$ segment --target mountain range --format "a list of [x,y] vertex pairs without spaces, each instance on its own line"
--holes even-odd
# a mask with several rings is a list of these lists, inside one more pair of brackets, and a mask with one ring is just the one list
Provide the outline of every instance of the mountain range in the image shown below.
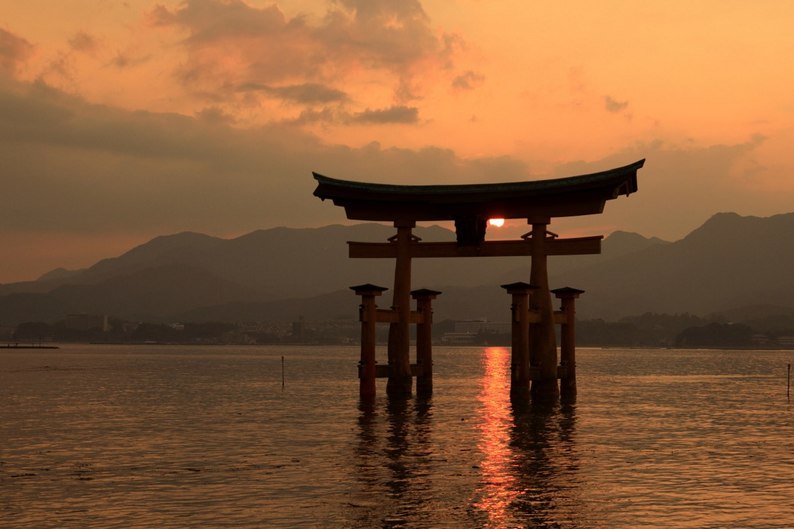
[[[28,321],[56,321],[71,313],[107,314],[124,319],[148,321],[233,321],[356,318],[358,302],[348,286],[368,282],[391,287],[393,263],[390,259],[348,259],[346,240],[384,242],[395,230],[379,223],[299,229],[282,227],[256,231],[231,240],[190,232],[158,237],[119,256],[105,259],[86,269],[77,271],[55,270],[34,281],[0,285],[0,324],[12,324]],[[579,317],[613,320],[646,312],[708,314],[763,306],[765,312],[792,311],[794,300],[794,213],[762,218],[720,212],[681,240],[670,242],[626,232],[614,232],[603,241],[601,255],[550,257],[550,287],[571,286],[585,290],[576,307]],[[508,319],[510,300],[499,284],[529,279],[530,258],[415,259],[412,285],[443,291],[435,303],[436,320],[485,318],[496,321]],[[416,228],[415,234],[426,241],[453,241],[454,232],[438,226]],[[391,302],[388,291],[380,304],[387,307]]]

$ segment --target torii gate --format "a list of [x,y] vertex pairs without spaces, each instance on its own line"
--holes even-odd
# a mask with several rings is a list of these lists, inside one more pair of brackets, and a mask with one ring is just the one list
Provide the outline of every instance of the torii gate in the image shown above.
[[[350,258],[395,258],[393,301],[391,310],[377,310],[373,299],[387,289],[371,285],[352,287],[362,298],[362,363],[360,371],[362,397],[374,397],[374,378],[379,374],[374,361],[374,322],[390,322],[388,349],[387,392],[390,396],[410,396],[412,389],[412,375],[419,375],[418,389],[432,390],[432,372],[429,361],[430,300],[440,293],[426,290],[412,292],[420,305],[419,311],[411,312],[411,260],[415,258],[531,256],[530,283],[503,285],[513,297],[513,358],[512,391],[522,392],[531,381],[532,398],[555,398],[559,396],[555,318],[548,281],[547,255],[600,254],[602,236],[560,239],[546,229],[552,218],[602,213],[606,201],[637,191],[637,172],[644,164],[644,159],[626,166],[591,174],[546,180],[490,184],[446,185],[390,185],[339,180],[313,173],[318,183],[313,195],[345,208],[347,219],[392,222],[398,232],[385,243],[348,242]],[[487,222],[490,218],[525,218],[532,230],[519,240],[485,241]],[[417,221],[455,221],[457,242],[422,242],[411,233]],[[556,320],[568,325],[568,332],[563,331],[563,355],[572,353],[573,299],[583,292],[573,289],[558,289],[553,292],[563,301],[563,317]],[[409,323],[417,323],[422,336],[417,338],[419,368],[412,370],[409,357]],[[566,387],[575,392],[575,379],[569,377]],[[566,369],[573,376],[572,362]]]

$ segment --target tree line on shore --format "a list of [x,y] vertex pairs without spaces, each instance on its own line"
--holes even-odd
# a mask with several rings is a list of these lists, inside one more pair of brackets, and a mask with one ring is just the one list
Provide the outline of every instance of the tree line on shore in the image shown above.
[[[254,323],[202,322],[168,323],[132,322],[111,318],[105,328],[72,329],[62,321],[53,323],[39,322],[20,323],[6,338],[8,342],[26,343],[39,342],[161,343],[247,344],[285,344],[294,343],[349,344],[357,343],[360,330],[358,322],[353,320],[299,321],[289,323],[263,322]],[[577,344],[581,346],[625,347],[794,347],[794,317],[761,319],[751,322],[729,322],[722,316],[701,317],[689,314],[663,314],[648,313],[615,321],[597,319],[576,320]],[[510,334],[490,331],[485,326],[481,330],[468,335],[468,343],[476,345],[510,345]],[[455,320],[444,320],[434,324],[434,338],[438,341],[455,330]],[[379,339],[386,341],[388,326],[379,326]]]

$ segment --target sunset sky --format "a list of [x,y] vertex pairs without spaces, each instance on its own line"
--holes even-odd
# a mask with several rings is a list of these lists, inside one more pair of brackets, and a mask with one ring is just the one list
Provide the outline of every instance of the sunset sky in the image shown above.
[[[276,226],[306,227],[345,222],[343,211],[313,197],[312,170],[338,178],[398,183],[461,183],[524,180],[581,174],[648,159],[639,176],[639,193],[608,203],[605,215],[555,221],[549,229],[564,235],[607,233],[619,229],[675,241],[721,210],[763,216],[794,211],[794,1],[671,1],[531,2],[524,0],[335,0],[159,0],[0,0],[0,244],[3,248],[0,282],[32,279],[56,267],[79,268],[120,253],[155,236],[189,230],[227,237]],[[516,221],[504,233],[523,233],[527,228]]]

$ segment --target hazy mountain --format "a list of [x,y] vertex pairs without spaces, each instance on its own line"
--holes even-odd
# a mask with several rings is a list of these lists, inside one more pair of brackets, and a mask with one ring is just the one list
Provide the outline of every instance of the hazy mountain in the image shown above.
[[79,274],[84,270],[68,270],[64,268],[58,268],[53,270],[46,273],[39,277],[37,281],[55,281],[62,280]]
[[646,312],[687,312],[705,314],[745,305],[762,304],[794,305],[794,214],[777,215],[769,218],[744,217],[731,213],[722,213],[714,216],[682,240],[669,244],[655,245],[586,268],[552,276],[556,282],[586,289],[578,312],[583,317],[601,317],[607,319]]
[[197,307],[255,299],[261,296],[254,290],[217,277],[200,268],[175,264],[149,268],[113,277],[94,284],[62,285],[47,293],[15,293],[0,297],[0,322],[55,321],[70,313],[106,314],[129,319],[155,320]]
[[[313,229],[272,228],[228,240],[190,232],[156,238],[117,257],[106,259],[83,271],[54,271],[37,281],[0,286],[0,323],[36,320],[54,321],[71,312],[106,313],[126,319],[237,320],[355,317],[357,302],[348,286],[366,282],[392,287],[393,262],[389,259],[348,259],[346,240],[383,242],[394,233],[394,228],[374,223],[348,226],[336,225]],[[576,308],[580,317],[612,319],[646,312],[707,314],[750,305],[794,306],[794,213],[759,219],[726,213],[716,215],[681,241],[671,242],[618,231],[604,239],[601,255],[554,257],[550,259],[550,287],[569,285],[586,290]],[[500,284],[529,278],[529,258],[469,259],[415,259],[412,285],[444,291],[435,304],[436,318],[472,318],[507,319],[510,303]],[[416,235],[427,241],[454,240],[454,232],[435,226],[416,229]],[[391,305],[391,292],[384,294],[380,306]]]

